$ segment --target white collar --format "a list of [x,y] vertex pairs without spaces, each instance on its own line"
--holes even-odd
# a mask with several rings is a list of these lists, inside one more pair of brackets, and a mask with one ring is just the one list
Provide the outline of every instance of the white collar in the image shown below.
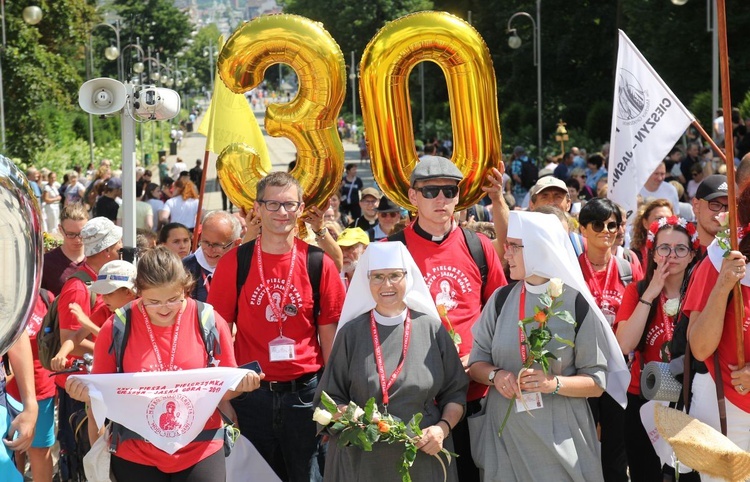
[[546,291],[549,284],[549,279],[548,281],[542,284],[538,285],[531,285],[525,281],[524,282],[526,290],[531,293],[536,294],[542,294]]
[[397,326],[405,321],[408,307],[399,314],[393,317],[387,317],[378,313],[374,308],[373,310],[375,321],[379,324],[385,326]]
[[216,267],[212,267],[208,264],[201,246],[194,253],[196,260],[201,267],[212,274],[215,272]]

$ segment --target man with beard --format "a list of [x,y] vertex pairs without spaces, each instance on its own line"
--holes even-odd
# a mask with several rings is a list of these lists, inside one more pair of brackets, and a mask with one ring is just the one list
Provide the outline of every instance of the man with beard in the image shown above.
[[361,228],[347,228],[338,236],[337,243],[343,252],[343,267],[341,272],[342,280],[347,288],[358,263],[359,258],[370,241],[368,235]]

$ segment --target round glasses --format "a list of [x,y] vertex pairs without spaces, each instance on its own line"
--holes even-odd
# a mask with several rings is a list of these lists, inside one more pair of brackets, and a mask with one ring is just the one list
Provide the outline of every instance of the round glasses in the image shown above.
[[673,252],[677,258],[683,258],[687,256],[690,252],[690,248],[683,244],[678,244],[674,246],[671,246],[667,244],[662,244],[656,247],[656,253],[661,256],[666,258],[670,256]]
[[611,233],[615,233],[618,229],[619,226],[617,222],[613,221],[606,223],[606,224],[602,221],[592,221],[589,225],[593,230],[595,232],[600,233],[606,228],[607,231]]
[[180,299],[164,301],[165,302],[155,301],[142,301],[142,305],[146,308],[158,308],[160,307],[175,308],[182,304],[185,298],[180,298]]

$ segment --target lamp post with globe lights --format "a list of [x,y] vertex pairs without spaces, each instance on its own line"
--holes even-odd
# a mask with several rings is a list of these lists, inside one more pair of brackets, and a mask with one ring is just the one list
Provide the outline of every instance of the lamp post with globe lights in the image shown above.
[[538,144],[539,156],[542,156],[542,141],[543,137],[542,124],[542,73],[541,50],[541,38],[540,33],[541,29],[540,14],[541,0],[537,0],[536,5],[536,19],[526,12],[516,12],[509,18],[506,31],[510,36],[508,39],[508,44],[511,49],[518,49],[522,44],[522,40],[518,35],[516,29],[511,28],[511,24],[514,19],[519,16],[528,18],[531,22],[533,27],[533,58],[534,64],[537,68],[537,102]]
[[[4,89],[2,69],[2,60],[0,57],[0,153],[5,153],[6,141],[5,117],[4,102]],[[36,25],[43,19],[43,13],[40,7],[36,6],[27,6],[22,12],[22,17],[25,23],[29,25]],[[2,39],[2,51],[0,55],[4,55],[6,46],[5,4],[4,0],[0,0],[0,19]]]

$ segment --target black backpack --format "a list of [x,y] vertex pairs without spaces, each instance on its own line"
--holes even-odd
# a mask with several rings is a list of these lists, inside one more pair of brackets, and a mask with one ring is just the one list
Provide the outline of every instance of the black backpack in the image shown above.
[[[316,323],[320,310],[320,284],[322,275],[324,252],[321,248],[315,246],[309,245],[307,256],[307,271],[313,292],[313,319]],[[236,296],[239,298],[241,290],[244,285],[252,265],[253,256],[255,244],[255,239],[240,246],[237,251]]]
[[[51,371],[51,361],[57,354],[61,347],[61,342],[60,338],[58,297],[48,305],[48,310],[43,319],[39,330],[37,334],[37,343],[39,360],[43,367]],[[85,283],[87,287],[90,287],[92,280],[86,272],[82,271],[77,271],[71,275],[68,279],[73,278],[79,279]],[[90,291],[90,308],[92,311],[96,303],[96,294]]]
[[[480,294],[480,298],[482,297],[487,283],[488,273],[489,269],[481,242],[476,232],[470,229],[462,227],[461,229],[463,233],[472,258],[479,269],[482,283]],[[406,246],[406,240],[405,233],[403,230],[387,237],[387,241],[398,241],[402,243]]]
[[521,175],[520,175],[522,187],[527,190],[534,186],[538,179],[539,175],[539,170],[536,164],[533,160],[529,159],[525,161],[521,160]]

